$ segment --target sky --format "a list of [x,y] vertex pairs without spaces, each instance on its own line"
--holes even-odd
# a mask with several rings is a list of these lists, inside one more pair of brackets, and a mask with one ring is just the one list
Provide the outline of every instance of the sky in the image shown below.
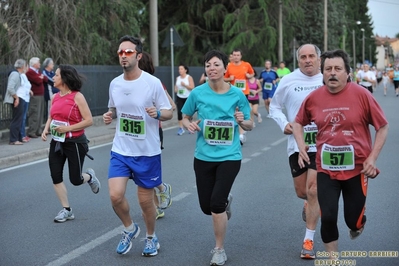
[[399,32],[399,18],[398,20],[399,12],[399,0],[368,0],[368,4],[369,12],[371,16],[373,22],[374,30],[374,34],[377,34],[382,37],[389,36],[387,37],[394,38]]

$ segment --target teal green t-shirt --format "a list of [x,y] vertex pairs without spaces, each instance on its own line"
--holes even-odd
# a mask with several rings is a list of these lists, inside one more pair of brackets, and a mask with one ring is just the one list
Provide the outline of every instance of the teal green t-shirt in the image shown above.
[[193,89],[186,101],[181,112],[192,117],[196,111],[199,120],[201,120],[199,124],[201,131],[197,132],[196,148],[194,156],[198,159],[209,162],[217,162],[229,160],[242,160],[241,146],[239,138],[239,127],[234,117],[236,106],[244,115],[244,120],[250,119],[250,108],[248,100],[241,90],[234,86],[231,86],[229,91],[223,94],[215,93],[210,87],[208,82]]

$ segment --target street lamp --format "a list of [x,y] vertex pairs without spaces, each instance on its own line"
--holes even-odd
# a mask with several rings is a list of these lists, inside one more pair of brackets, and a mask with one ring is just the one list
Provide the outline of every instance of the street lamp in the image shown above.
[[[355,29],[352,30],[353,38],[353,56],[354,68],[353,68],[355,71],[356,67],[356,48],[355,37],[356,39],[355,34]],[[361,21],[357,21],[356,24],[359,25],[361,24]]]
[[362,61],[363,65],[365,61],[365,34],[364,36],[365,29],[363,28],[361,28],[362,34]]

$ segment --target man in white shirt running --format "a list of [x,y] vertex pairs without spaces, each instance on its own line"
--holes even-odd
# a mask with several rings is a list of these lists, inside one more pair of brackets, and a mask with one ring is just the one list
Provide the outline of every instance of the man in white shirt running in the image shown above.
[[128,179],[132,179],[138,187],[137,191],[138,199],[146,226],[146,240],[142,256],[156,256],[160,247],[155,231],[156,209],[154,201],[154,188],[162,184],[161,153],[159,134],[159,121],[169,120],[173,117],[172,108],[160,80],[139,68],[138,63],[142,56],[142,44],[140,40],[131,36],[124,36],[119,41],[119,60],[124,73],[112,80],[109,89],[109,111],[103,115],[104,124],[110,124],[113,118],[117,118],[115,136],[113,142],[108,176],[109,192],[113,209],[122,222],[124,227],[121,240],[118,245],[116,250],[118,254],[126,254],[132,246],[131,240],[137,237],[140,232],[139,226],[131,220],[129,211],[130,207],[125,196]]
[[[320,49],[316,46],[312,44],[303,44],[296,52],[299,68],[293,72],[284,76],[281,80],[272,99],[270,106],[270,113],[272,118],[277,122],[284,134],[289,135],[287,149],[291,171],[297,196],[305,201],[303,217],[306,223],[306,231],[301,253],[301,258],[306,259],[315,259],[315,254],[313,247],[313,240],[315,231],[319,217],[319,207],[317,198],[316,171],[315,157],[316,153],[315,139],[317,131],[317,127],[313,124],[309,125],[305,127],[305,140],[309,146],[308,152],[312,162],[304,168],[300,168],[298,162],[299,149],[292,133],[292,124],[303,101],[309,93],[323,85],[322,75],[320,72]],[[283,112],[284,107],[287,112],[287,117]]]
[[363,69],[358,72],[357,74],[357,78],[359,85],[360,85],[367,89],[372,93],[373,93],[373,86],[376,82],[376,77],[374,73],[370,69],[369,71],[369,66],[366,62],[364,65],[363,63]]

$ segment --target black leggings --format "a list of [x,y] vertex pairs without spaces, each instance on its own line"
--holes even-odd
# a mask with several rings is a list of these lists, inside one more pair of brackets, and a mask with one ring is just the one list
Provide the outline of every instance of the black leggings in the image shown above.
[[366,219],[364,215],[368,182],[367,177],[361,174],[344,181],[335,180],[331,179],[329,175],[324,173],[318,172],[317,175],[317,183],[318,201],[320,206],[321,216],[321,237],[323,242],[328,243],[339,239],[339,234],[337,225],[339,198],[342,190],[344,209],[344,216],[347,226],[352,230],[357,230],[363,227]]
[[178,121],[181,121],[183,119],[181,109],[182,111],[183,106],[185,103],[187,99],[188,98],[181,98],[177,96],[176,98],[176,102],[178,117]]
[[81,143],[67,142],[61,143],[63,152],[55,152],[55,146],[57,142],[52,140],[50,144],[49,157],[49,164],[51,176],[54,184],[58,184],[63,182],[63,170],[66,160],[68,160],[69,176],[70,181],[73,185],[78,186],[83,184],[82,170],[85,156],[88,150],[88,145],[85,143]]
[[219,214],[225,211],[227,203],[227,199],[234,181],[241,167],[241,161],[207,162],[194,158],[194,169],[196,176],[196,182],[199,201],[201,209],[205,214],[210,215],[213,213]]

